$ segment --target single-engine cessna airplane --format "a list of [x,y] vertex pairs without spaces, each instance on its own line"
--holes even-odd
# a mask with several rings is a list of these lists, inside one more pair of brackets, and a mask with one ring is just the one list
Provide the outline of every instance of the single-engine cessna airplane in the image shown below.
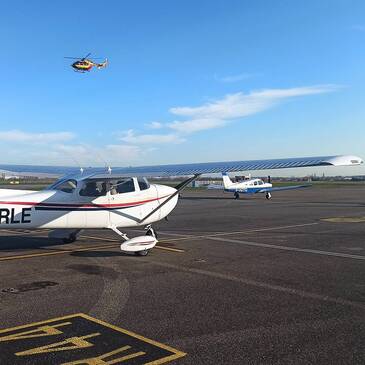
[[[351,166],[363,163],[361,158],[354,156],[328,156],[320,157],[225,162],[116,168],[107,172],[102,169],[94,168],[79,171],[75,168],[42,166],[20,166],[0,165],[0,169],[22,173],[30,172],[49,173],[69,173],[46,189],[39,192],[24,190],[0,189],[0,229],[51,229],[49,237],[62,239],[66,244],[76,240],[81,229],[111,229],[125,240],[120,247],[123,252],[133,252],[138,255],[146,255],[157,243],[157,236],[151,225],[169,215],[177,204],[179,192],[191,182],[203,174],[225,171],[231,172],[316,166]],[[174,187],[148,183],[146,177],[161,176],[180,176],[192,176]],[[146,235],[130,238],[120,230],[124,228],[142,227],[146,229]]]
[[273,187],[270,177],[268,177],[268,182],[265,182],[261,179],[249,179],[235,183],[231,181],[231,180],[227,173],[222,173],[223,179],[223,183],[224,191],[234,193],[234,198],[239,199],[239,193],[250,194],[265,193],[266,199],[271,199],[271,192],[275,191],[292,190],[309,187],[311,186],[310,184],[302,185],[296,185],[277,187]]

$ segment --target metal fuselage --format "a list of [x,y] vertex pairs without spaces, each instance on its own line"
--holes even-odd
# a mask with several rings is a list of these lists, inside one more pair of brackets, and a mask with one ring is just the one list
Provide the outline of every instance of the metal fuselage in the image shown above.
[[83,59],[85,60],[79,60],[75,62],[71,65],[74,70],[83,72],[88,71],[90,71],[94,66],[98,68],[98,69],[106,67],[107,63],[107,60],[101,63],[96,63],[88,59]]
[[179,195],[175,196],[143,222],[140,221],[155,209],[176,191],[174,188],[162,185],[152,184],[146,190],[140,191],[137,186],[136,191],[112,195],[109,191],[104,196],[94,197],[79,196],[80,189],[76,189],[71,193],[51,189],[38,192],[22,190],[0,189],[0,229],[14,229],[21,228],[32,229],[37,228],[70,229],[107,228],[118,227],[122,228],[139,226],[153,223],[164,218],[175,208]]
[[268,188],[272,188],[272,184],[270,183],[266,183],[261,179],[253,179],[245,180],[240,182],[234,183],[230,180],[228,176],[223,176],[224,190],[227,192],[231,192],[236,193],[234,192],[249,194],[255,194],[260,192],[264,189]]

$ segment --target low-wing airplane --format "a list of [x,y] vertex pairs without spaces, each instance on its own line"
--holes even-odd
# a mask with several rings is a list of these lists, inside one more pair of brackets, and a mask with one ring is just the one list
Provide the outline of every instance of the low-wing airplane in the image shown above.
[[293,190],[302,188],[306,188],[311,186],[310,184],[298,185],[293,185],[278,187],[273,187],[270,177],[268,177],[268,182],[264,182],[263,180],[258,178],[254,179],[249,179],[234,183],[231,180],[227,173],[222,173],[224,191],[234,193],[234,198],[239,199],[239,193],[247,194],[251,194],[264,193],[267,200],[271,199],[271,192],[278,191],[289,190]]
[[[167,217],[177,205],[179,193],[183,188],[203,174],[224,171],[231,172],[316,166],[352,166],[364,163],[361,158],[354,156],[329,156],[321,157],[223,162],[192,164],[147,166],[116,168],[107,172],[99,168],[92,168],[79,171],[75,168],[68,167],[0,165],[0,169],[17,172],[69,173],[43,191],[0,189],[0,229],[52,229],[48,236],[61,239],[66,243],[74,242],[82,229],[111,229],[125,240],[120,247],[123,252],[133,252],[138,255],[145,255],[157,244],[157,236],[151,225]],[[150,184],[146,178],[155,176],[191,176],[176,186],[172,187],[159,184]],[[146,234],[131,239],[120,229],[143,226],[146,230]]]

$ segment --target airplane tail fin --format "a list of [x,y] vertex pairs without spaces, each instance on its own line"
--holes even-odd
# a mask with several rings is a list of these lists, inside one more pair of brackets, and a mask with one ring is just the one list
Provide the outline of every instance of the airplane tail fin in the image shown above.
[[226,172],[225,172],[223,173],[222,174],[223,180],[223,184],[225,189],[229,188],[233,183],[230,178]]

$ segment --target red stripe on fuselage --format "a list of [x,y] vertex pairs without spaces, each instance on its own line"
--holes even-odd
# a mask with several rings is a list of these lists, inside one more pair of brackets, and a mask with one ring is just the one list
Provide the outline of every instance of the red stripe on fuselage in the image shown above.
[[0,204],[9,205],[15,205],[36,206],[49,207],[84,208],[110,208],[125,207],[137,205],[141,205],[147,203],[161,199],[166,198],[171,195],[167,195],[162,197],[145,200],[134,202],[114,204],[74,204],[52,203],[36,202],[14,201],[0,201]]

